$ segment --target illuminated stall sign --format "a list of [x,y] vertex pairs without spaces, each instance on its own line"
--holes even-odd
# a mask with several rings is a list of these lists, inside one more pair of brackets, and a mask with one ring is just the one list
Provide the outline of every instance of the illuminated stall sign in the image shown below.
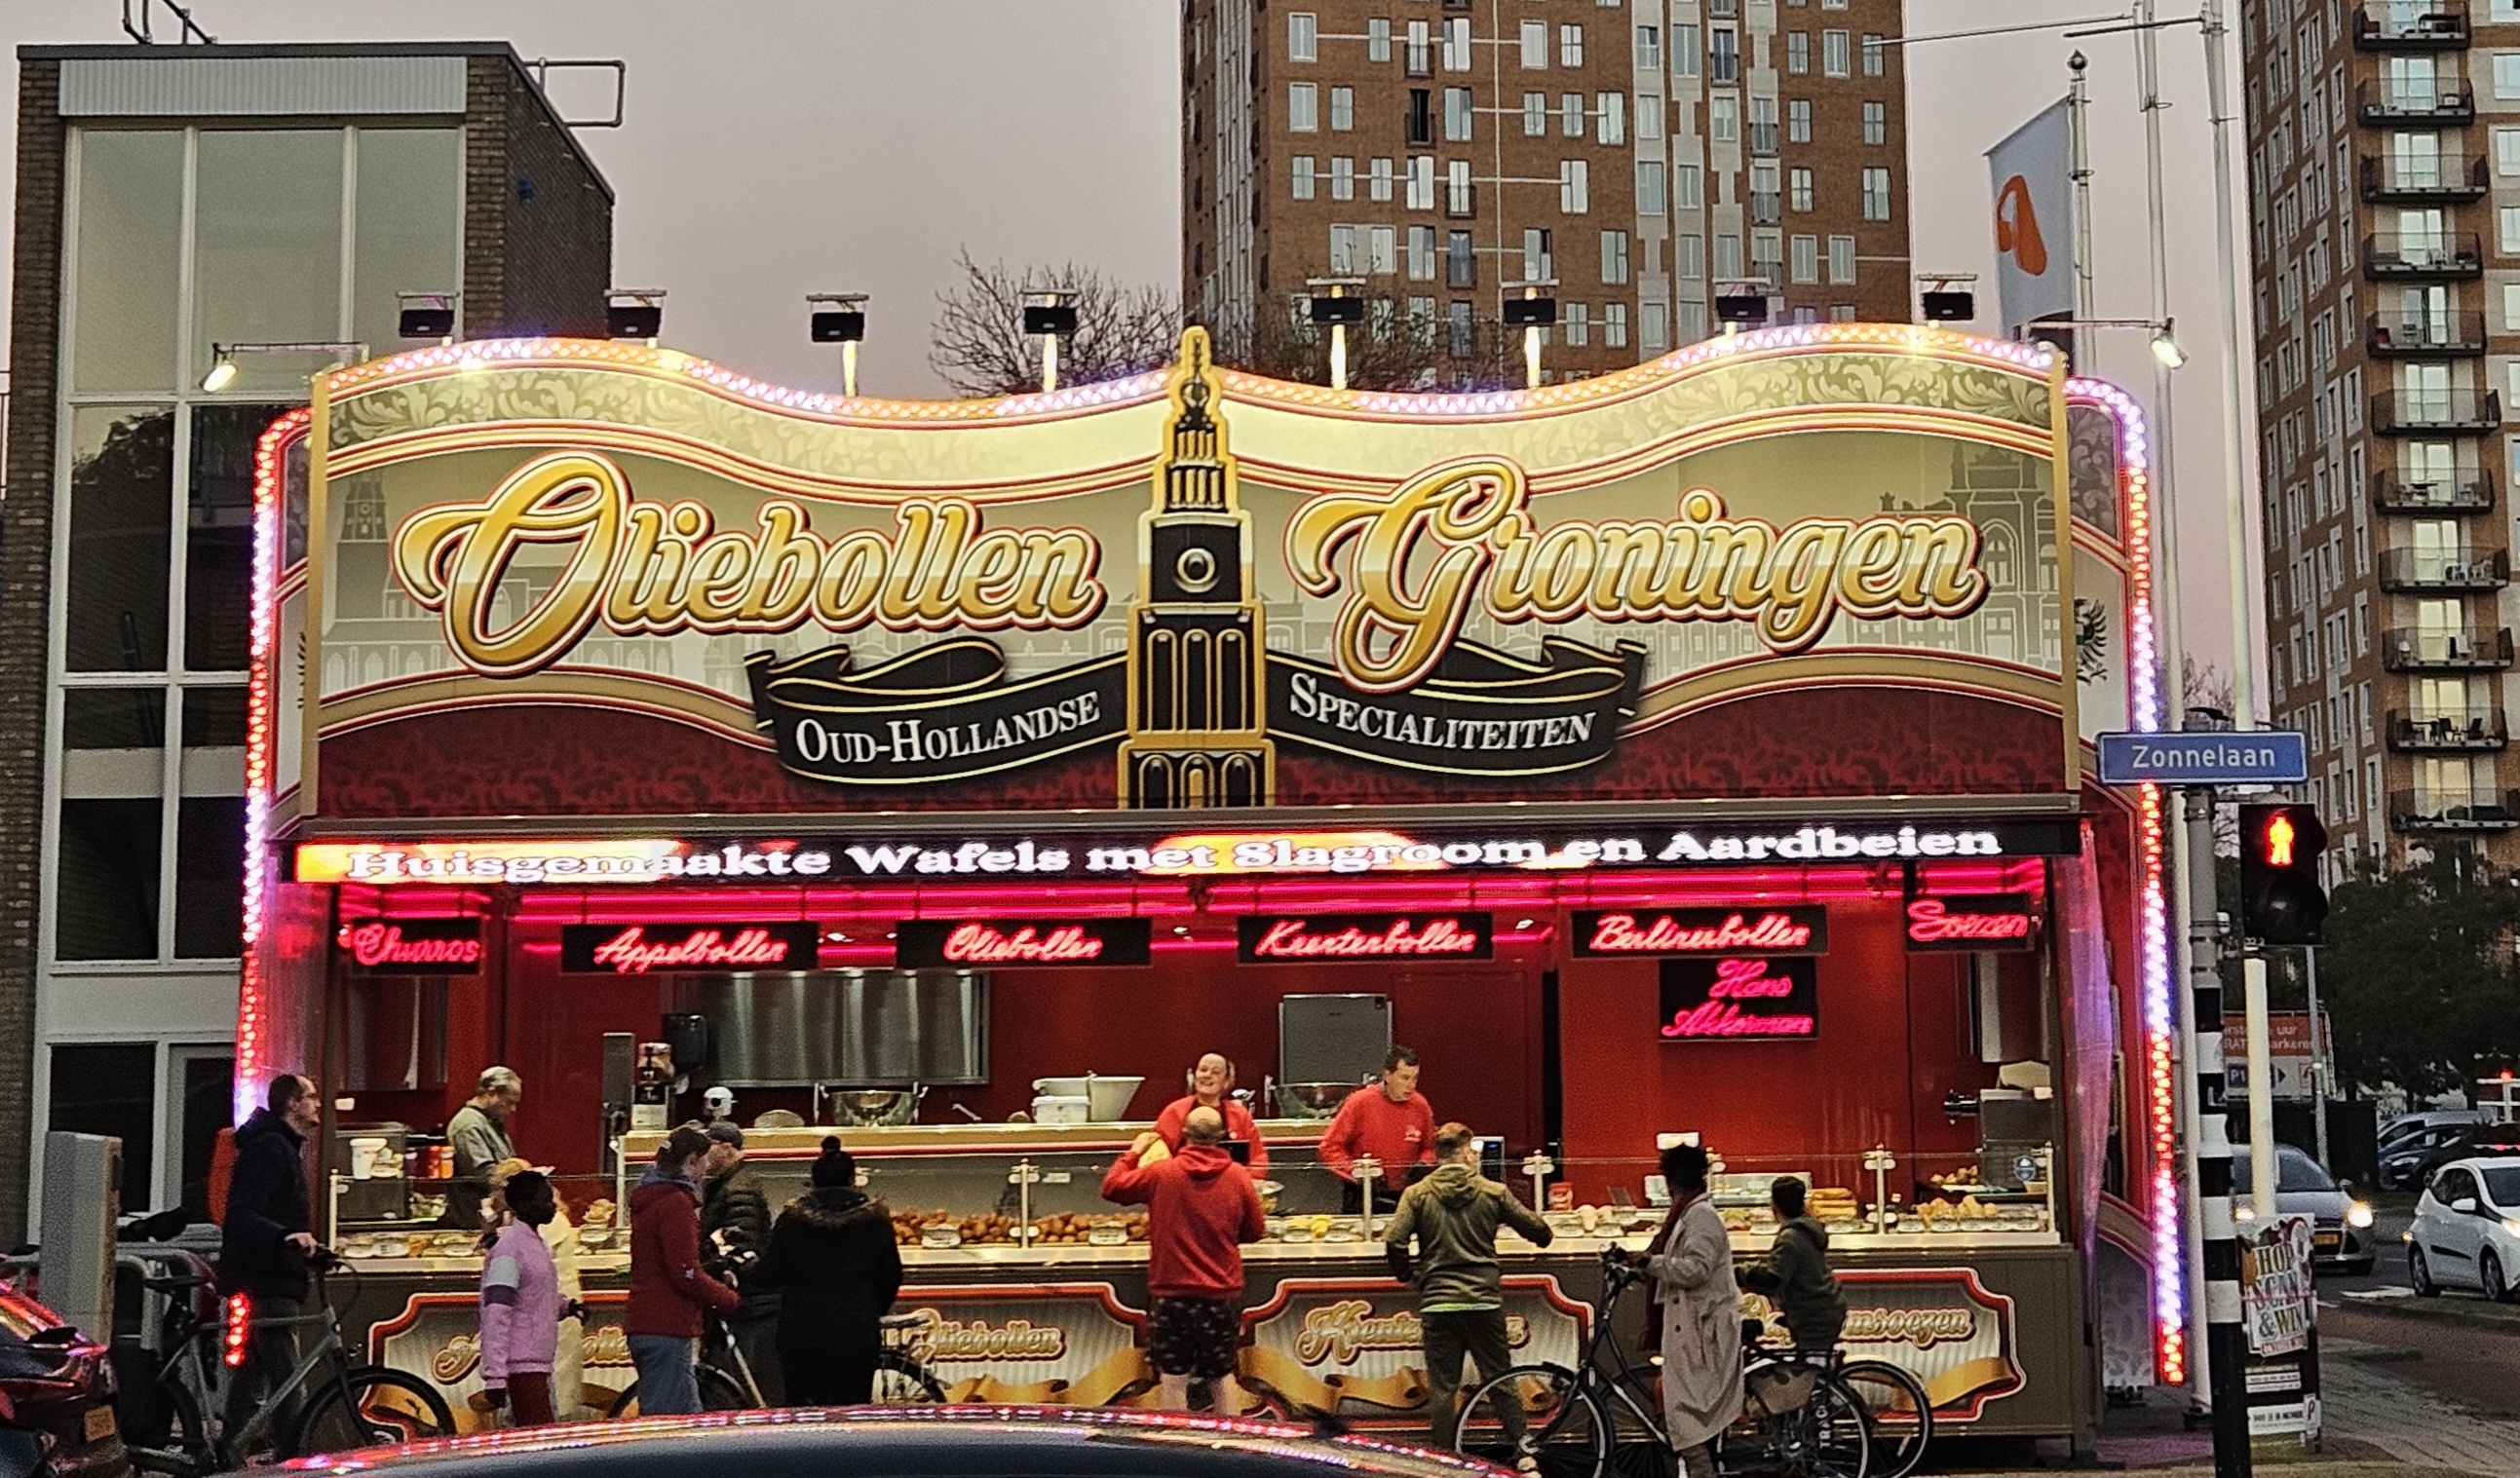
[[467,975],[479,973],[482,950],[479,918],[370,919],[343,920],[336,935],[336,946],[342,960],[357,972],[368,974]]
[[1821,955],[1827,951],[1825,907],[1759,907],[1737,909],[1714,908],[1664,910],[1578,911],[1573,914],[1574,953],[1579,956],[1710,956],[1754,953],[1766,955]]
[[1731,957],[1666,959],[1661,965],[1659,1037],[1666,1042],[1720,1040],[1808,1040],[1817,1036],[1817,961],[1810,957]]
[[1911,897],[1905,904],[1905,933],[1909,950],[1916,952],[1967,952],[2030,949],[2037,929],[2033,900],[2026,894],[1959,894]]
[[782,970],[812,969],[818,962],[819,928],[809,921],[588,924],[564,925],[562,930],[562,970],[568,973],[640,974],[658,972]]
[[1031,967],[1076,965],[1144,965],[1150,963],[1150,921],[1143,918],[1042,919],[905,919],[895,925],[896,963],[903,967]]
[[1486,960],[1493,957],[1492,916],[1488,913],[1458,911],[1409,914],[1255,915],[1238,919],[1238,956],[1243,963],[1364,962],[1391,960]]

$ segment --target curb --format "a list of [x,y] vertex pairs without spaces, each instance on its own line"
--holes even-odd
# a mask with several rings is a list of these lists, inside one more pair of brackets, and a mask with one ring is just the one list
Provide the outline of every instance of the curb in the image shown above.
[[2469,1327],[2520,1334],[2520,1317],[2488,1311],[2492,1305],[2410,1299],[2336,1301],[2321,1299],[2319,1307],[2353,1313],[2366,1313],[2417,1322],[2452,1323]]

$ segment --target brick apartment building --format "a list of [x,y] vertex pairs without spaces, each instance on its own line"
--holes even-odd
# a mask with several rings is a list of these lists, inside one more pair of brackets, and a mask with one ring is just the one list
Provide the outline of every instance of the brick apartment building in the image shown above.
[[[34,1147],[49,1127],[121,1136],[126,1209],[202,1204],[211,1141],[229,1119],[239,947],[252,479],[256,437],[276,415],[299,403],[330,354],[240,354],[234,381],[203,391],[216,343],[346,342],[380,354],[396,350],[399,291],[460,292],[463,335],[603,332],[611,245],[611,192],[511,48],[503,43],[443,45],[23,47],[21,52],[7,496],[0,513],[0,1231],[20,1226],[40,1174]],[[444,1073],[424,1050],[404,1067]]]
[[2255,314],[2272,722],[2309,735],[2313,797],[2323,809],[2341,861],[2404,862],[2411,851],[2471,842],[2504,865],[2520,860],[2520,803],[2508,743],[2513,614],[2507,496],[2520,446],[2504,436],[2505,398],[2520,387],[2520,0],[2371,0],[2365,4],[2249,0],[2241,7],[2255,256]]
[[1267,341],[1301,312],[1310,279],[1362,278],[1372,340],[1408,344],[1450,385],[1494,343],[1503,301],[1523,282],[1554,279],[1560,318],[1545,355],[1552,380],[1630,366],[1718,331],[1717,292],[1765,296],[1770,322],[1912,318],[1904,89],[1899,0],[1186,0],[1182,35],[1185,300],[1233,355]]

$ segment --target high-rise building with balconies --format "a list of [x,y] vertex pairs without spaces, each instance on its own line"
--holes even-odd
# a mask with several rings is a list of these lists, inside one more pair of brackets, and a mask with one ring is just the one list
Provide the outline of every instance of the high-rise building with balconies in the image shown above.
[[1488,380],[1521,331],[1499,332],[1505,301],[1529,282],[1552,282],[1559,309],[1544,357],[1552,380],[1634,365],[1718,331],[1718,294],[1765,298],[1769,322],[1912,318],[1900,3],[1896,0],[1186,0],[1183,22],[1185,300],[1229,359],[1252,362],[1253,345],[1303,337],[1310,284],[1339,278],[1370,304],[1352,361],[1391,344],[1390,360],[1441,386]]
[[2241,6],[2255,269],[2256,360],[2272,722],[2309,735],[2312,789],[2343,858],[2398,862],[2448,843],[2476,843],[2504,864],[2520,859],[2520,765],[2508,750],[2513,643],[2508,497],[2520,445],[2505,435],[2504,405],[2520,387],[2520,0],[2248,0]]

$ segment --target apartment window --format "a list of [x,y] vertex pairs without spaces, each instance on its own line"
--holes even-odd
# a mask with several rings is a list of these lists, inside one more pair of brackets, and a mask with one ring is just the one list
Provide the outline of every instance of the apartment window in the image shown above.
[[1570,346],[1580,347],[1589,345],[1590,328],[1588,305],[1580,302],[1563,304],[1561,311],[1561,325],[1564,335],[1564,343]]
[[1559,66],[1567,67],[1582,67],[1585,64],[1585,47],[1583,26],[1579,24],[1561,24],[1558,28],[1558,54]]
[[1698,58],[1698,26],[1675,24],[1670,29],[1670,57],[1673,75],[1693,77],[1699,74],[1700,66]]
[[1835,286],[1850,286],[1856,283],[1856,239],[1850,235],[1831,235],[1828,240],[1828,282]]
[[1317,158],[1309,156],[1297,156],[1292,157],[1291,195],[1294,200],[1309,201],[1316,198],[1316,180]]
[[1885,58],[1887,49],[1883,44],[1883,38],[1879,34],[1868,33],[1862,39],[1862,69],[1865,76],[1877,77],[1885,75]]
[[1448,304],[1449,350],[1454,357],[1464,358],[1475,352],[1475,328],[1471,303],[1456,299]]
[[1405,120],[1406,141],[1413,145],[1425,145],[1433,143],[1432,95],[1429,89],[1414,88],[1409,90]]
[[1655,216],[1665,213],[1665,190],[1664,167],[1659,160],[1638,160],[1636,167],[1636,197],[1638,214],[1645,216]]
[[1411,296],[1407,303],[1407,318],[1410,340],[1421,348],[1431,348],[1435,340],[1437,319],[1436,300],[1431,296]]
[[1293,132],[1318,132],[1318,86],[1310,82],[1289,83],[1288,108],[1288,129]]
[[1519,31],[1521,66],[1528,70],[1546,69],[1548,66],[1549,42],[1549,25],[1545,21],[1526,20],[1521,22]]
[[1392,338],[1395,322],[1394,303],[1390,297],[1375,297],[1369,308],[1369,332],[1375,342],[1387,342]]
[[1778,167],[1775,160],[1759,159],[1752,162],[1749,173],[1752,217],[1762,223],[1775,225],[1780,218],[1780,211]]
[[1471,89],[1464,87],[1447,87],[1444,91],[1444,137],[1447,142],[1466,142],[1472,138],[1472,119],[1473,110]]
[[1329,229],[1328,270],[1335,275],[1355,275],[1359,270],[1356,255],[1356,226],[1344,224],[1334,224]]
[[1385,225],[1370,227],[1368,235],[1369,255],[1368,268],[1369,273],[1387,275],[1396,272],[1396,237],[1395,228]]
[[1664,107],[1662,97],[1657,94],[1640,94],[1636,101],[1636,136],[1642,140],[1660,139],[1663,135]]
[[1354,160],[1348,157],[1332,157],[1329,161],[1330,183],[1330,198],[1334,201],[1351,201],[1354,197]]
[[2498,212],[2498,252],[2504,255],[2520,254],[2520,206],[2500,206]]
[[1809,144],[1812,140],[1812,106],[1810,100],[1796,99],[1787,101],[1786,108],[1787,142],[1797,144]]
[[1659,72],[1661,65],[1660,54],[1660,33],[1657,26],[1641,25],[1636,28],[1636,67],[1641,72],[1651,74]]
[[1711,96],[1708,100],[1708,138],[1720,142],[1735,141],[1738,136],[1738,98],[1730,92]]
[[1434,172],[1434,160],[1428,157],[1411,157],[1408,163],[1406,209],[1430,210],[1435,206]]
[[1813,171],[1807,168],[1795,167],[1788,172],[1788,203],[1791,209],[1797,212],[1811,212],[1814,208]]
[[1706,338],[1706,304],[1701,300],[1684,300],[1674,304],[1675,332],[1680,342],[1692,343]]
[[1816,236],[1799,234],[1790,237],[1789,255],[1790,282],[1800,285],[1818,284],[1819,280],[1819,244]]
[[1432,281],[1436,274],[1435,230],[1430,226],[1414,225],[1408,228],[1408,277],[1418,281]]
[[2520,53],[2503,52],[2493,55],[2493,70],[2495,95],[2498,100],[2508,100],[2520,98]]
[[1753,232],[1752,248],[1752,276],[1774,287],[1780,285],[1783,279],[1783,243],[1778,233],[1768,231]]
[[1316,15],[1312,13],[1291,13],[1288,18],[1288,54],[1290,62],[1311,63],[1317,61],[1318,26]]
[[1379,202],[1391,202],[1394,195],[1393,185],[1394,177],[1393,160],[1386,157],[1372,158],[1370,163],[1369,178],[1370,199]]
[[1527,283],[1551,281],[1555,278],[1552,232],[1545,228],[1526,228],[1523,233],[1522,267],[1522,280]]
[[1868,220],[1886,221],[1892,219],[1891,187],[1891,172],[1887,167],[1869,166],[1862,171],[1863,218]]
[[1376,64],[1387,64],[1391,59],[1393,33],[1390,20],[1386,18],[1370,18],[1367,23],[1368,61]]
[[1606,230],[1600,233],[1600,276],[1603,283],[1609,285],[1624,285],[1630,281],[1629,234],[1622,230]]
[[[1673,197],[1675,209],[1691,210],[1702,208],[1701,169],[1697,164],[1684,163],[1674,166],[1674,180]],[[1659,176],[1659,166],[1655,166]]]
[[1349,86],[1335,86],[1330,89],[1329,126],[1332,131],[1351,131],[1354,126],[1354,90]]
[[[1406,75],[1418,77],[1429,75],[1431,71],[1431,28],[1428,22],[1413,21],[1408,23],[1405,59]],[[1430,323],[1432,300],[1428,300]]]
[[1469,21],[1465,18],[1456,18],[1443,21],[1443,63],[1445,71],[1465,72],[1471,70],[1471,41]]
[[1549,123],[1549,108],[1546,94],[1538,91],[1526,91],[1522,97],[1523,132],[1526,137],[1538,137],[1547,135]]
[[1822,69],[1824,76],[1842,78],[1850,76],[1850,33],[1842,30],[1830,30],[1822,32]]
[[1604,305],[1602,315],[1602,338],[1605,345],[1611,347],[1625,347],[1628,342],[1628,310],[1626,304],[1613,302]]
[[1570,139],[1582,139],[1586,133],[1587,113],[1583,94],[1570,92],[1561,95],[1560,104],[1561,135]]
[[1807,32],[1796,31],[1786,34],[1786,72],[1797,75],[1807,74],[1810,69],[1810,38]]
[[1467,216],[1473,212],[1473,193],[1469,161],[1464,160],[1453,160],[1447,162],[1447,213],[1454,216]]
[[1562,213],[1573,214],[1589,213],[1589,161],[1581,159],[1561,160],[1559,175]]
[[1686,280],[1701,280],[1704,276],[1704,260],[1703,236],[1690,233],[1675,236],[1674,241],[1674,270],[1677,277]]
[[2520,175],[2520,128],[2505,127],[2493,129],[2497,173],[2503,176]]
[[1475,259],[1471,233],[1464,231],[1449,232],[1447,250],[1447,286],[1465,287],[1475,286]]
[[1741,242],[1739,236],[1730,233],[1717,234],[1714,240],[1714,274],[1717,279],[1725,281],[1737,280],[1743,276]]
[[1708,63],[1707,79],[1712,85],[1732,85],[1737,82],[1739,68],[1736,30],[1728,24],[1708,27]]
[[1656,301],[1647,301],[1640,304],[1639,319],[1640,342],[1642,348],[1648,352],[1660,352],[1669,346],[1666,304]]
[[1864,102],[1862,113],[1864,143],[1868,146],[1884,146],[1887,141],[1886,114],[1886,104],[1877,102]]

